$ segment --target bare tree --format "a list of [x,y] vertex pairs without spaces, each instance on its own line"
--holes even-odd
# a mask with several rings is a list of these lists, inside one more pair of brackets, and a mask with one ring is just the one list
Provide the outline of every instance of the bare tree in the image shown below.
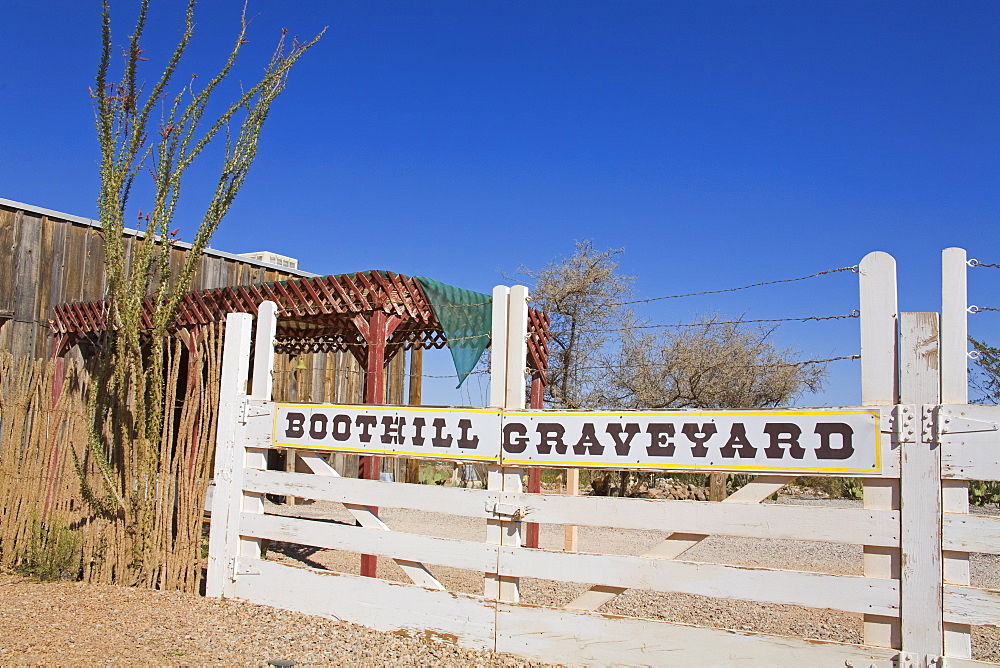
[[798,363],[802,353],[793,348],[778,349],[770,340],[775,329],[754,328],[717,316],[704,316],[692,327],[679,327],[674,330],[655,334],[627,328],[623,331],[618,352],[605,362],[606,372],[602,400],[604,405],[633,408],[752,408],[786,406],[803,393],[820,391],[827,373],[822,365],[803,365]]
[[[552,319],[548,401],[557,408],[755,408],[788,405],[803,393],[821,389],[826,374],[824,366],[799,364],[800,352],[792,348],[777,348],[770,339],[775,329],[756,329],[721,316],[703,316],[698,323],[655,334],[627,306],[634,277],[619,275],[617,260],[623,249],[595,250],[590,241],[578,242],[572,256],[555,260],[538,272],[521,267],[519,273],[535,282],[532,291],[536,308],[549,312]],[[619,495],[626,495],[632,474],[623,470],[619,476]],[[595,488],[610,489],[610,475],[595,476]]]
[[596,250],[590,240],[577,241],[573,254],[550,262],[538,271],[521,266],[517,272],[533,283],[531,293],[534,307],[547,312],[551,318],[548,399],[554,406],[577,409],[594,406],[599,396],[599,385],[603,375],[597,366],[605,350],[614,340],[611,331],[618,328],[628,313],[620,303],[631,298],[633,277],[619,274],[616,258],[623,253],[623,249]]

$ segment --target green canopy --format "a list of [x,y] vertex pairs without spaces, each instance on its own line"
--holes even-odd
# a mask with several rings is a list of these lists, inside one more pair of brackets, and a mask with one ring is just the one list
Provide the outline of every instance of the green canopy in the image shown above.
[[492,297],[487,294],[457,288],[426,277],[415,277],[419,282],[446,337],[459,379],[458,388],[462,385],[468,376],[472,372],[490,341],[492,318]]

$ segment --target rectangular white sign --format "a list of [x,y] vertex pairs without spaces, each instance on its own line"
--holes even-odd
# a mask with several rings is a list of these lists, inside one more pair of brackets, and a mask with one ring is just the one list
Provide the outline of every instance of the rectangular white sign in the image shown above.
[[495,462],[507,466],[535,466],[803,473],[837,473],[849,475],[877,475],[882,471],[878,409],[797,409],[768,411],[567,412],[484,409],[311,404],[275,404],[273,442],[275,446],[442,459]]
[[423,458],[497,462],[500,456],[499,441],[501,430],[500,410],[496,409],[460,409],[417,407],[314,404],[275,404],[273,445],[277,446],[353,452],[364,454],[386,454]]
[[505,412],[503,418],[502,458],[504,465],[553,466],[577,467],[739,471],[806,473],[819,472],[873,475],[881,471],[878,410],[792,410],[781,411],[659,412],[557,412],[525,411]]

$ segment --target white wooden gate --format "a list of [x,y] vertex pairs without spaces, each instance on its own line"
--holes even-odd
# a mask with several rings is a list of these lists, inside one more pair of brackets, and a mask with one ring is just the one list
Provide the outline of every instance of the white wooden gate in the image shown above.
[[[987,665],[970,659],[970,625],[999,624],[1000,592],[969,587],[969,552],[1000,553],[1000,519],[968,515],[967,480],[1000,480],[1000,406],[970,406],[956,379],[959,358],[965,382],[965,327],[946,298],[940,338],[937,314],[896,312],[894,260],[884,253],[872,253],[861,264],[863,403],[880,414],[880,473],[865,477],[863,509],[760,504],[790,480],[789,475],[762,474],[720,503],[527,494],[521,490],[521,469],[493,465],[486,489],[447,488],[341,478],[322,453],[301,451],[299,457],[313,474],[265,471],[265,450],[274,445],[276,406],[270,399],[274,305],[261,305],[251,395],[246,395],[252,317],[233,313],[227,321],[207,593],[361,623],[372,628],[447,638],[467,647],[494,650],[557,663],[603,665],[876,665],[951,666]],[[596,609],[629,588],[837,610],[864,615],[864,644],[855,645],[702,627],[597,613]],[[710,534],[864,545],[864,574],[853,576],[684,561],[683,554]],[[495,290],[491,405],[508,410],[523,409],[527,291],[517,287]],[[665,539],[642,555],[587,554],[521,547],[520,522],[670,531]],[[394,558],[411,584],[279,564],[260,556],[262,539]],[[369,508],[403,508],[482,520],[485,542],[392,531]],[[359,526],[266,514],[262,497],[266,492],[343,503]],[[522,577],[577,583],[591,587],[558,609],[520,603]],[[483,595],[448,591],[432,573],[437,565],[483,573]],[[955,290],[957,259],[946,254],[945,291]]]

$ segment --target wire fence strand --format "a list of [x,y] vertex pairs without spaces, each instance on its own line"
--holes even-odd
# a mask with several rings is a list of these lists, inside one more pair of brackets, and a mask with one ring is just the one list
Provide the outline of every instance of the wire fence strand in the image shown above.
[[[813,316],[786,318],[762,319],[716,320],[697,323],[669,323],[645,325],[637,325],[629,327],[594,330],[582,329],[574,330],[579,333],[617,332],[645,329],[707,327],[723,325],[754,324],[767,323],[819,321],[860,318],[860,313],[857,309],[848,314],[824,316]],[[570,330],[551,330],[547,333],[556,336],[562,334],[569,333]]]
[[664,296],[610,304],[606,305],[610,307],[652,302],[661,300],[732,292],[769,285],[794,282],[846,271],[851,271],[856,273],[859,269],[858,265],[850,266],[827,270],[805,276],[786,279],[781,279],[756,283],[748,285],[730,288]]
[[[772,364],[762,364],[750,365],[756,368],[795,367],[846,360],[862,359],[860,354],[850,355],[819,359],[812,359],[799,362],[787,362]],[[618,365],[613,364],[597,366],[577,367],[572,368],[575,371],[585,371],[641,369],[660,369],[665,366],[661,363],[642,364]],[[560,369],[549,369],[550,372],[554,371],[558,372]]]

